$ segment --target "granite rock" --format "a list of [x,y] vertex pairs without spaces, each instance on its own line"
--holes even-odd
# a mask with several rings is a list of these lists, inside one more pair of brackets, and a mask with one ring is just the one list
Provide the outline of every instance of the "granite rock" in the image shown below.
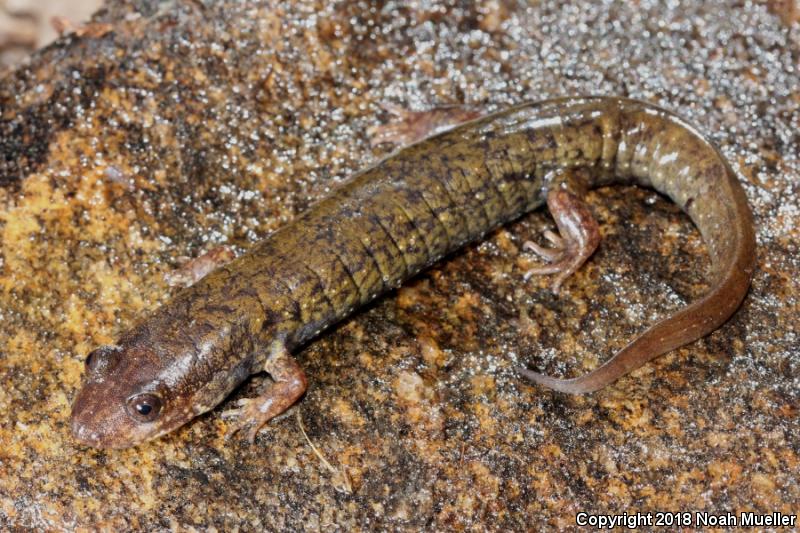
[[[86,31],[64,36],[0,79],[0,527],[58,530],[518,530],[574,527],[577,512],[744,511],[797,513],[799,508],[800,262],[800,30],[755,2],[596,2],[567,5],[533,2],[298,2],[109,0]],[[571,398],[518,380],[513,366],[524,363],[565,377],[595,367],[645,326],[703,293],[708,259],[698,233],[679,209],[650,190],[607,188],[589,195],[604,236],[599,252],[555,297],[546,278],[522,279],[531,262],[520,246],[553,224],[545,213],[533,213],[459,252],[319,337],[297,355],[311,381],[308,393],[288,415],[270,424],[252,446],[227,434],[218,408],[162,439],[124,451],[100,451],[77,446],[69,437],[68,416],[89,349],[106,342],[175,293],[164,278],[188,258],[224,244],[240,253],[303,210],[354,171],[385,155],[389,148],[372,149],[365,130],[390,118],[381,106],[389,102],[415,110],[463,102],[491,110],[522,101],[571,94],[618,94],[648,100],[679,112],[715,140],[738,173],[755,213],[759,248],[756,278],[742,309],[718,332],[664,356],[596,394]],[[265,379],[258,375],[228,399],[252,395]]]

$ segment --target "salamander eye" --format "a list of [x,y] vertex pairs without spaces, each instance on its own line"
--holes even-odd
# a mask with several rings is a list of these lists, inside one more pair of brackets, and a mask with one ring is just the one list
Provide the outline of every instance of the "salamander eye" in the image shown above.
[[141,422],[151,422],[157,418],[162,408],[162,401],[160,397],[153,393],[142,393],[130,397],[127,401],[127,411],[131,417]]
[[115,346],[101,346],[89,353],[85,360],[85,367],[90,372],[95,372],[104,370],[112,365],[121,349]]

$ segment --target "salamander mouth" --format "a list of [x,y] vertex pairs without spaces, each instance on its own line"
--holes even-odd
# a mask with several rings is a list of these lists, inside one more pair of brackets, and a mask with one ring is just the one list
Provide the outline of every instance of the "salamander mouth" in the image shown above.
[[101,434],[91,430],[88,426],[85,425],[78,419],[74,417],[71,421],[71,430],[73,438],[80,444],[91,447],[101,448],[114,447],[107,445]]
[[130,447],[144,440],[139,429],[132,424],[125,412],[122,404],[114,399],[110,399],[95,386],[89,384],[78,394],[73,405],[70,423],[72,436],[79,443],[88,447],[116,449]]

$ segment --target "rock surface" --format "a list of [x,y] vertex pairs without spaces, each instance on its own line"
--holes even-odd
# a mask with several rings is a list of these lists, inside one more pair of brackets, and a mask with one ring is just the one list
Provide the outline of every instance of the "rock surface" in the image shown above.
[[[744,511],[797,513],[800,508],[799,423],[800,221],[800,30],[754,3],[598,2],[580,7],[493,1],[453,8],[452,2],[285,2],[109,0],[88,31],[61,38],[0,81],[0,528],[266,530],[519,530],[574,526],[577,512]],[[595,366],[649,323],[702,294],[707,260],[700,237],[680,210],[650,191],[619,188],[595,191],[589,199],[606,238],[591,262],[554,297],[547,278],[522,279],[531,262],[520,247],[551,224],[546,213],[533,213],[448,259],[325,334],[298,354],[312,386],[291,414],[271,424],[252,446],[226,436],[219,408],[169,436],[128,451],[100,451],[77,447],[70,439],[67,419],[89,349],[106,342],[175,293],[163,278],[187,258],[225,243],[241,251],[297,214],[353,172],[386,153],[371,147],[364,130],[388,118],[380,106],[388,102],[416,109],[464,101],[490,110],[526,100],[571,94],[619,94],[649,100],[679,112],[716,140],[739,174],[755,212],[759,246],[758,270],[747,302],[728,324],[705,339],[670,353],[595,395],[573,398],[528,385],[514,375],[516,363],[570,376]],[[251,396],[264,379],[256,377],[233,396]],[[300,424],[330,465],[329,469],[302,435]]]

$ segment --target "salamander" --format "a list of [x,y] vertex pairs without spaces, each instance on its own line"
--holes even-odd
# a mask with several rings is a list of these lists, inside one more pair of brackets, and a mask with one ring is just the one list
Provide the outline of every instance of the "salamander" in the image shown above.
[[115,344],[99,347],[87,355],[85,381],[74,402],[70,429],[78,443],[101,448],[125,448],[170,432],[219,404],[251,374],[266,371],[272,379],[261,396],[242,400],[222,415],[251,441],[262,426],[296,402],[306,389],[306,376],[290,353],[368,302],[399,285],[449,253],[529,211],[547,204],[560,231],[545,235],[552,246],[527,245],[547,262],[533,273],[557,273],[554,290],[591,255],[599,240],[598,226],[582,199],[588,189],[613,184],[633,184],[651,188],[669,197],[692,219],[707,245],[711,261],[710,289],[703,297],[649,327],[597,369],[573,379],[559,379],[520,367],[520,373],[534,382],[559,391],[576,394],[594,392],[659,355],[696,340],[721,326],[740,306],[754,272],[755,244],[752,216],[742,188],[722,154],[692,126],[669,111],[644,102],[615,97],[575,97],[528,103],[469,121],[405,147],[355,175],[330,194],[239,257],[208,274],[124,333]]

